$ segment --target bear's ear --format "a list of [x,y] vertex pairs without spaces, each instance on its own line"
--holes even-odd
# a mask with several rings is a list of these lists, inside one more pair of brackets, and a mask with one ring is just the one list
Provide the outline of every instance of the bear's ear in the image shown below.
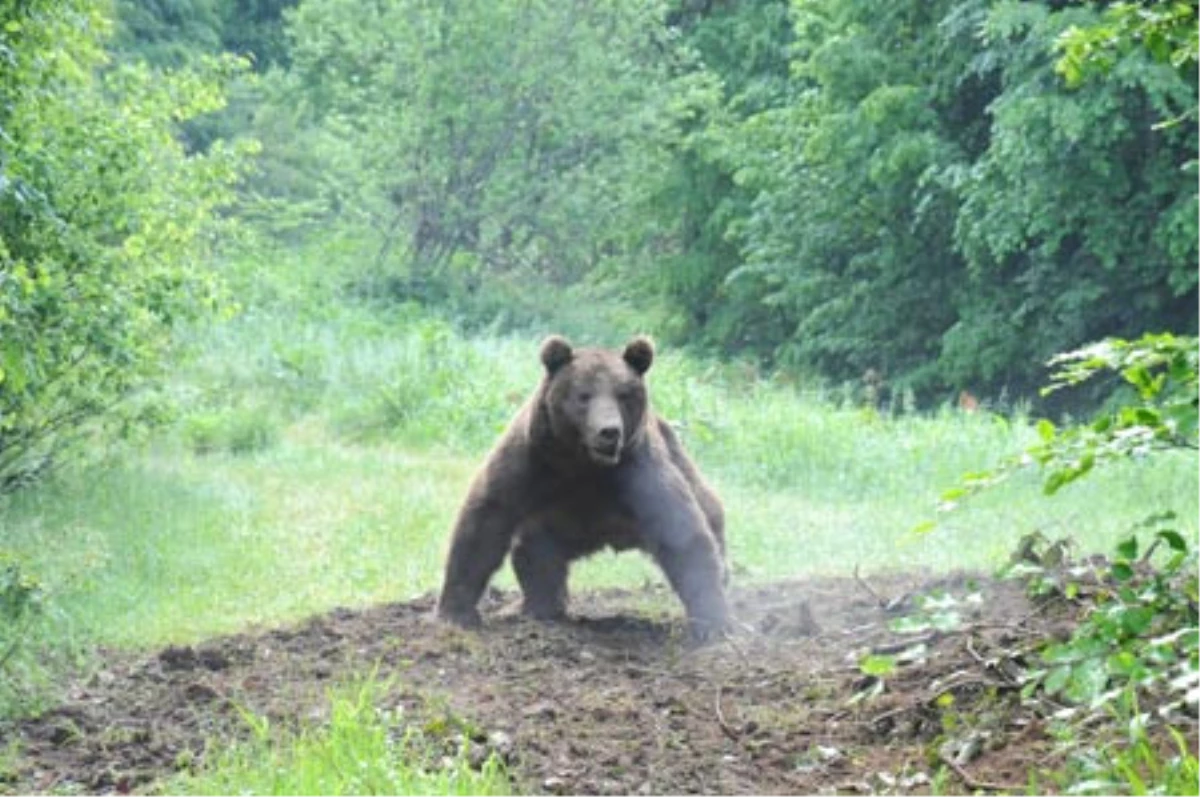
[[650,338],[643,336],[638,336],[628,342],[623,353],[623,358],[638,374],[643,375],[648,371],[652,364],[654,357],[654,345]]
[[564,337],[553,335],[543,341],[540,351],[540,358],[548,373],[553,374],[573,359],[573,353],[571,345]]

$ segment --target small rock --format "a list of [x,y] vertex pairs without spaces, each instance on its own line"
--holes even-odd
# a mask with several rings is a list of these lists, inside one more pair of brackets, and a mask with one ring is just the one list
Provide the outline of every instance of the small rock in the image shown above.
[[545,779],[542,784],[543,791],[554,794],[565,794],[568,790],[566,780],[556,776],[552,776]]
[[203,683],[192,683],[187,686],[184,691],[185,696],[192,702],[209,702],[215,699],[219,696],[218,692],[212,687]]
[[547,702],[540,702],[533,705],[524,710],[523,716],[530,718],[552,719],[557,716],[557,711],[554,706]]
[[513,757],[514,745],[512,737],[507,733],[503,731],[493,731],[487,735],[487,745],[493,751],[503,760],[507,763]]

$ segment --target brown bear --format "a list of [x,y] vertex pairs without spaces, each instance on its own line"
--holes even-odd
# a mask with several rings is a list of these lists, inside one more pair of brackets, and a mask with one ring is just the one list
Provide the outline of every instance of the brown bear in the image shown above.
[[563,337],[551,336],[542,343],[540,355],[545,372],[542,382],[516,416],[473,481],[454,528],[437,610],[439,617],[462,626],[477,626],[481,620],[476,606],[488,582],[509,552],[523,595],[523,612],[540,619],[565,618],[569,562],[608,546],[616,550],[639,548],[655,558],[686,608],[691,632],[702,639],[729,627],[730,615],[723,588],[727,578],[722,503],[700,474],[669,424],[650,409],[644,377],[654,358],[653,342],[643,336],[632,339],[621,352],[593,348],[575,349]]

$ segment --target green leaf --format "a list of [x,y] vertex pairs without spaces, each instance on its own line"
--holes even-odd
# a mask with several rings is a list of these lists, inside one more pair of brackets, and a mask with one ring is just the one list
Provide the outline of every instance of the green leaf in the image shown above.
[[1155,609],[1148,606],[1127,608],[1120,615],[1120,622],[1125,631],[1131,636],[1141,636],[1150,629],[1155,619]]
[[1073,702],[1091,704],[1104,694],[1108,681],[1108,674],[1105,660],[1096,658],[1083,661],[1071,668],[1070,678],[1063,695]]
[[1180,650],[1189,655],[1200,652],[1200,628],[1188,629],[1184,634],[1180,636]]
[[921,633],[930,630],[932,626],[928,620],[924,618],[913,616],[894,619],[889,624],[889,629],[896,633],[907,634]]
[[1123,558],[1131,561],[1137,558],[1138,554],[1138,541],[1136,536],[1132,536],[1118,543],[1116,549],[1117,553]]
[[1126,562],[1117,562],[1111,565],[1110,572],[1112,577],[1118,581],[1127,581],[1133,577],[1133,570]]
[[936,529],[938,525],[937,521],[930,520],[919,523],[911,529],[911,533],[919,535],[924,535]]
[[1043,682],[1043,687],[1047,694],[1054,695],[1062,691],[1069,681],[1071,673],[1071,668],[1067,665],[1063,665],[1052,669]]
[[1175,531],[1171,530],[1159,530],[1156,536],[1164,541],[1172,550],[1183,553],[1187,552],[1188,548],[1188,544],[1182,535]]
[[884,677],[893,674],[897,667],[897,660],[894,656],[869,654],[860,659],[859,664],[860,670],[866,675],[880,677]]

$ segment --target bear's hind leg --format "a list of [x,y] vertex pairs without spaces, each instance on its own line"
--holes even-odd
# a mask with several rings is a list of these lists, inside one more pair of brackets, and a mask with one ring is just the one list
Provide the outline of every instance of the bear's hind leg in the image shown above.
[[568,558],[559,544],[545,531],[537,530],[520,535],[512,553],[512,563],[524,597],[522,612],[539,620],[558,620],[566,618],[567,594]]

